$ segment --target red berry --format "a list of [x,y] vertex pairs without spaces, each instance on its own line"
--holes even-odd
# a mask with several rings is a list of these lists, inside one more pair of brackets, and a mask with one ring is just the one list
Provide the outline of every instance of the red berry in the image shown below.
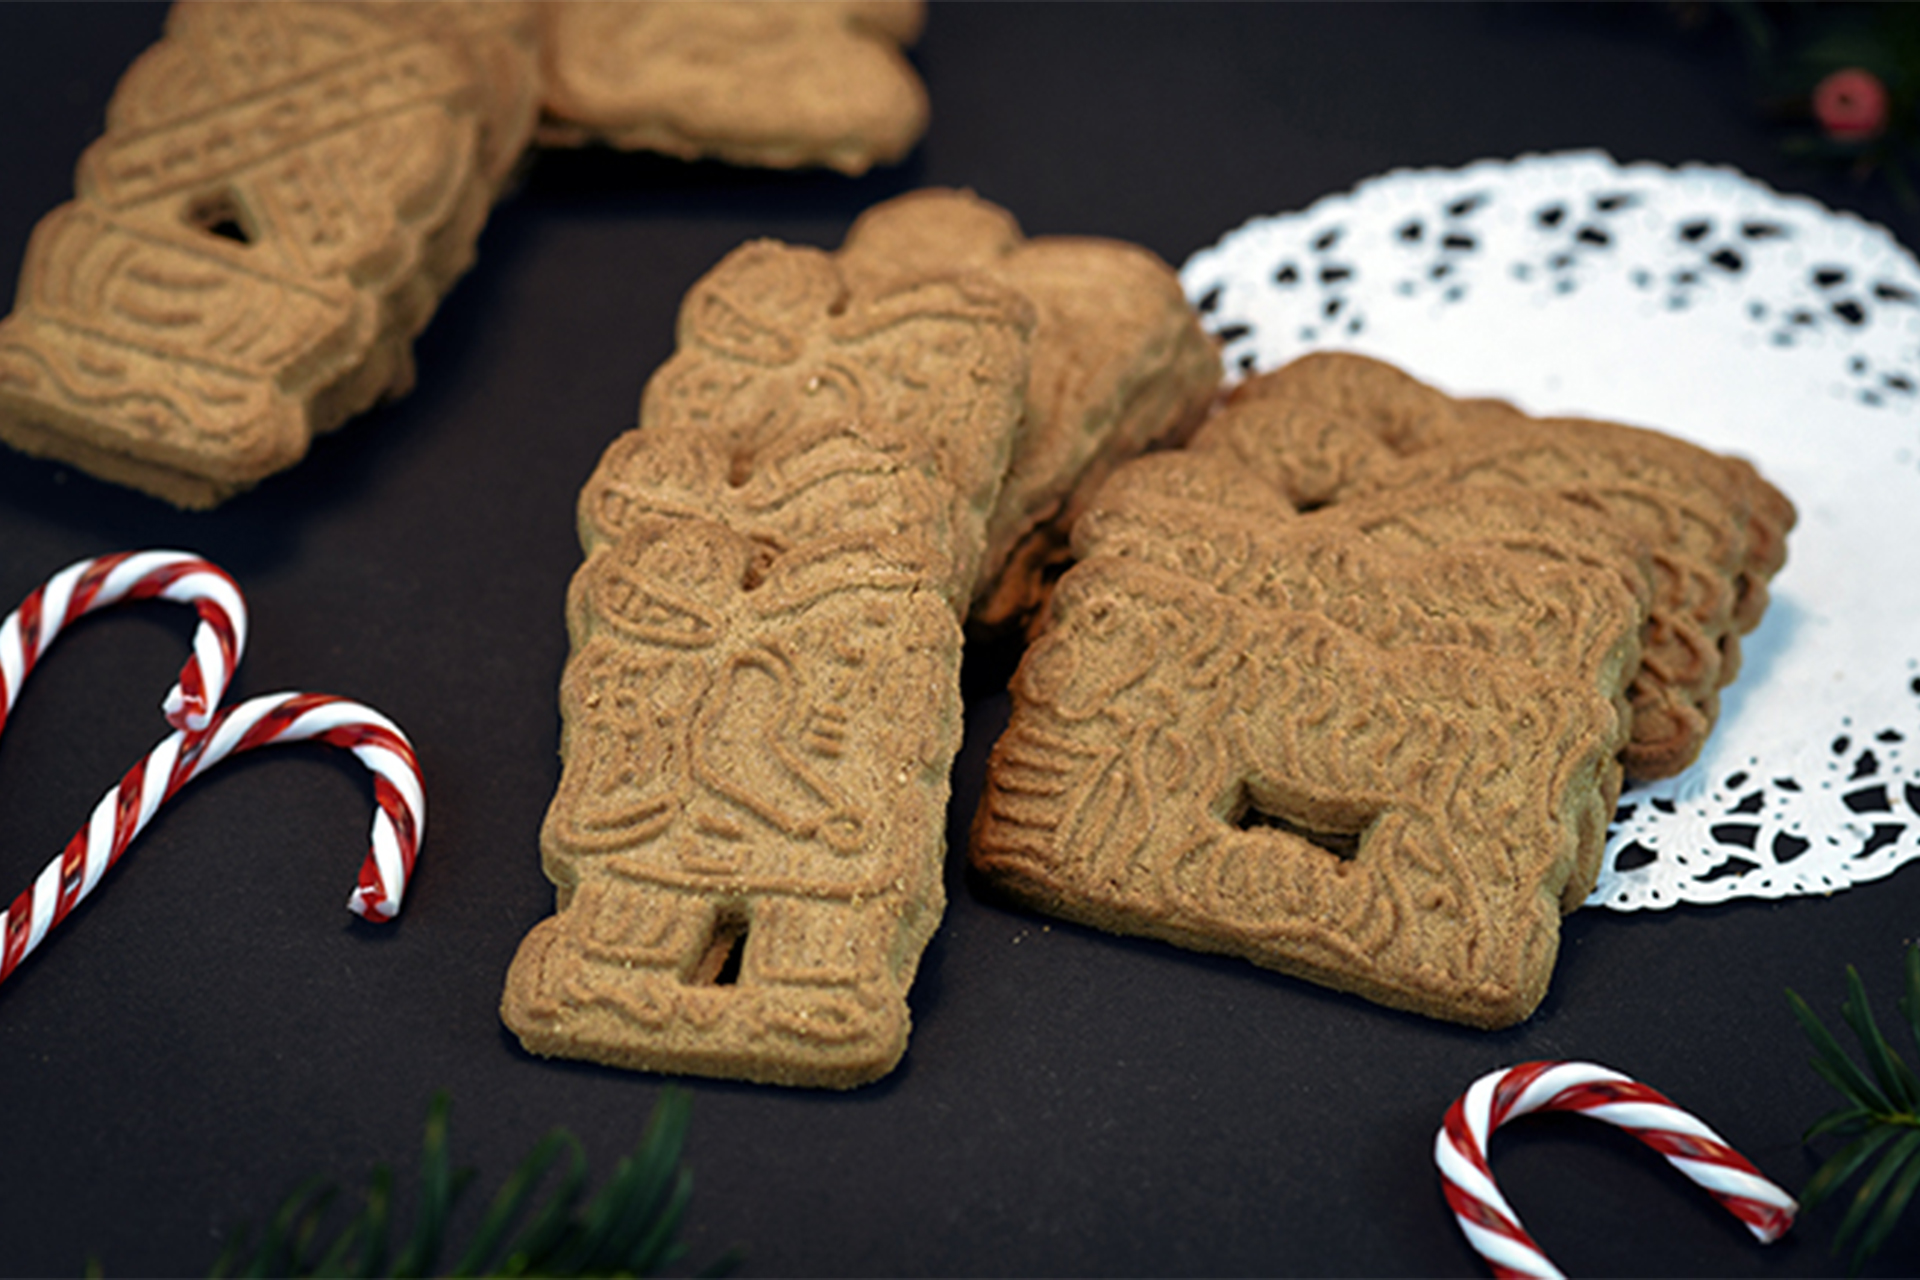
[[1812,110],[1825,132],[1836,140],[1850,142],[1865,141],[1878,135],[1886,128],[1889,112],[1889,98],[1883,82],[1871,72],[1858,68],[1847,68],[1828,75],[1814,90]]

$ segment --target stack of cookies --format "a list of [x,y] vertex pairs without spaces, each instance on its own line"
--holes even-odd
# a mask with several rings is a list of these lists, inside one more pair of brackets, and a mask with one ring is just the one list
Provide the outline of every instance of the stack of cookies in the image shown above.
[[403,3],[371,5],[181,3],[169,13],[165,36],[127,70],[108,107],[107,131],[78,162],[74,200],[43,218],[29,244],[13,314],[0,324],[0,437],[23,451],[57,458],[186,507],[208,507],[303,457],[313,435],[412,385],[411,342],[466,266],[489,207],[535,124],[532,11],[521,5],[451,4],[431,13]]
[[1377,361],[1329,352],[1246,382],[1181,452],[1144,457],[1116,471],[1072,533],[1076,564],[1058,584],[1046,633],[1028,652],[1014,681],[1012,722],[994,752],[972,839],[972,863],[1016,898],[1074,920],[1242,957],[1395,1007],[1490,1029],[1524,1020],[1543,998],[1557,949],[1559,918],[1590,893],[1623,779],[1671,776],[1696,757],[1783,558],[1794,509],[1748,465],[1655,433],[1601,422],[1532,419],[1501,403],[1454,400]]
[[[580,497],[583,562],[568,596],[572,652],[561,684],[563,777],[541,835],[545,870],[557,887],[557,912],[526,937],[508,975],[502,1015],[530,1050],[617,1065],[846,1088],[884,1075],[903,1054],[908,1031],[907,989],[942,910],[948,775],[960,741],[962,621],[1009,575],[1030,571],[1021,548],[1047,534],[1112,458],[1186,433],[1214,394],[1220,366],[1168,267],[1135,248],[1106,241],[1026,241],[1006,213],[963,192],[919,192],[868,212],[836,255],[761,240],[733,252],[683,302],[676,353],[647,383],[638,427],[611,445]],[[1126,282],[1125,306],[1083,307],[1116,281]]]
[[591,3],[587,0],[374,0],[350,5],[299,0],[183,0],[169,11],[163,38],[130,66],[109,102],[106,133],[80,157],[73,200],[45,216],[28,245],[13,313],[0,323],[0,441],[189,508],[209,508],[303,458],[313,437],[413,385],[412,342],[469,264],[484,220],[537,132],[549,145],[594,142],[770,166],[827,165],[851,174],[901,158],[926,128],[926,94],[899,50],[917,35],[924,13],[918,0],[833,0],[829,3]]

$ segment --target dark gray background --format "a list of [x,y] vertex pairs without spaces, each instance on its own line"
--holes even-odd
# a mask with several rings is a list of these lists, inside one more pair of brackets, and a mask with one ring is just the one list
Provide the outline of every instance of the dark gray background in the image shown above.
[[[307,462],[210,514],[185,514],[62,468],[0,451],[0,611],[70,560],[123,548],[186,546],[226,566],[246,589],[256,627],[237,694],[307,687],[381,707],[416,739],[429,779],[432,830],[402,920],[385,930],[356,923],[341,909],[363,850],[372,788],[350,757],[323,747],[279,748],[227,764],[171,805],[94,897],[0,991],[0,1272],[194,1275],[213,1262],[223,1230],[264,1216],[302,1175],[326,1171],[358,1187],[376,1161],[411,1171],[429,1096],[451,1092],[455,1159],[478,1167],[477,1203],[553,1125],[583,1135],[600,1176],[636,1142],[661,1079],[529,1058],[496,1021],[499,986],[518,939],[551,909],[535,836],[557,778],[555,687],[566,654],[562,597],[576,560],[573,499],[603,447],[632,421],[643,380],[668,355],[677,300],[707,267],[752,235],[834,246],[861,208],[919,184],[967,185],[1014,211],[1030,233],[1094,233],[1136,240],[1177,264],[1250,216],[1294,209],[1388,168],[1594,146],[1629,161],[1715,161],[1913,232],[1882,193],[1788,165],[1755,112],[1724,20],[1684,32],[1667,6],[937,5],[915,58],[933,97],[932,130],[906,165],[863,178],[763,173],[601,153],[542,156],[486,228],[478,259],[419,343],[419,389],[317,444]],[[1901,950],[1913,937],[1919,871],[1832,898],[1570,919],[1552,994],[1524,1028],[1488,1035],[1398,1014],[1239,964],[1046,922],[993,901],[965,876],[955,846],[948,913],[912,995],[916,1033],[903,1066],[885,1082],[844,1096],[693,1082],[691,1263],[745,1246],[745,1274],[1482,1274],[1445,1208],[1428,1151],[1445,1106],[1481,1072],[1530,1057],[1594,1058],[1663,1088],[1792,1189],[1818,1164],[1798,1134],[1829,1106],[1781,994],[1791,984],[1837,1021],[1845,965],[1858,964],[1890,1022]],[[1592,1122],[1546,1117],[1502,1132],[1494,1163],[1523,1218],[1563,1268],[1583,1274],[1835,1274],[1828,1210],[1769,1250],[1633,1140]],[[162,732],[155,704],[186,654],[190,611],[146,604],[79,625],[33,677],[0,745],[0,892],[18,892],[84,820],[96,799]],[[123,66],[158,33],[162,8],[8,3],[0,11],[0,275],[11,277],[35,219],[71,193],[71,171]],[[970,736],[956,778],[956,838],[963,838],[1011,655],[972,657]],[[1879,1266],[1888,1274],[1920,1265],[1920,1224],[1907,1223]]]

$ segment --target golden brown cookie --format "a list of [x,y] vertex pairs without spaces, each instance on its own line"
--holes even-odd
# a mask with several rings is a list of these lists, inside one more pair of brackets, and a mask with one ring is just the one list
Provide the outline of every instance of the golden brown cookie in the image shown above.
[[[532,37],[524,7],[454,7],[440,23],[426,7],[184,2],[170,11],[164,37],[129,68],[109,103],[106,133],[80,157],[73,201],[48,214],[30,239],[14,311],[0,326],[0,439],[188,507],[208,507],[300,459],[313,435],[412,385],[411,342],[466,265],[497,185],[528,134],[532,98],[524,90]],[[517,98],[509,83],[516,56],[523,74]]]
[[877,205],[858,218],[838,256],[844,271],[875,288],[971,270],[1024,295],[1034,306],[1036,323],[1023,429],[989,528],[986,564],[976,593],[972,621],[992,629],[1038,615],[1050,582],[1068,558],[1067,534],[1089,495],[1115,466],[1147,449],[1178,443],[1195,428],[1217,392],[1221,371],[1216,348],[1201,328],[1171,268],[1151,252],[1126,242],[1096,237],[1025,237],[1011,214],[967,191],[926,188]]
[[[972,863],[996,885],[1036,908],[1101,928],[1234,955],[1395,1007],[1485,1028],[1523,1020],[1544,995],[1557,949],[1559,919],[1597,867],[1625,727],[1611,697],[1588,681],[1470,646],[1405,639],[1389,648],[1318,610],[1277,607],[1227,595],[1183,572],[1116,555],[1080,561],[1057,586],[1049,629],[1020,663],[1010,724],[995,748],[972,836]],[[1631,610],[1614,619],[1611,649],[1630,644],[1640,620]]]
[[926,14],[917,0],[565,0],[543,6],[546,120],[540,140],[550,146],[599,141],[624,149],[657,151],[687,160],[710,157],[738,164],[778,168],[824,166],[852,175],[902,159],[923,134],[929,117],[926,92],[901,50],[916,41]]
[[1193,439],[1196,451],[1222,451],[1304,510],[1349,501],[1357,496],[1439,484],[1533,487],[1585,504],[1638,531],[1653,553],[1658,586],[1633,697],[1637,716],[1625,763],[1631,776],[1648,780],[1677,774],[1695,759],[1717,715],[1719,692],[1739,671],[1739,637],[1756,625],[1766,605],[1768,582],[1784,562],[1787,533],[1795,519],[1791,503],[1743,460],[1722,456],[1656,431],[1576,418],[1533,419],[1498,401],[1454,400],[1382,362],[1342,353],[1318,353],[1245,383]]
[[927,281],[880,294],[852,291],[829,254],[759,241],[735,251],[694,287],[682,307],[677,353],[648,382],[639,427],[611,445],[580,497],[580,527],[587,558],[569,592],[570,657],[561,688],[563,777],[542,833],[543,865],[557,889],[557,911],[525,939],[507,978],[501,1015],[530,1051],[621,1066],[847,1088],[891,1071],[907,1045],[907,988],[944,905],[942,872],[949,773],[961,734],[960,623],[985,550],[986,526],[1019,422],[1032,318],[1025,301],[980,279]]

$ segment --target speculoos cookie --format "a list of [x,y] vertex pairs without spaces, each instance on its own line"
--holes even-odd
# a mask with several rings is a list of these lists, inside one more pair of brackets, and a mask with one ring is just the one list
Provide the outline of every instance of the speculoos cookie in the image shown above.
[[1630,713],[1625,699],[1653,586],[1645,549],[1572,503],[1520,489],[1437,489],[1302,516],[1228,460],[1179,451],[1144,457],[1117,472],[1075,531],[1079,561],[1057,586],[1049,628],[1020,663],[1010,724],[994,750],[969,855],[985,877],[1030,906],[1096,926],[1231,954],[1403,1009],[1489,1028],[1523,1020],[1546,992],[1562,915],[1591,891],[1619,787]]
[[1077,563],[1055,590],[1050,627],[1020,664],[1011,723],[995,747],[970,849],[974,865],[1005,891],[1040,910],[1105,929],[1228,954],[1399,1008],[1483,1027],[1507,1026],[1531,1014],[1547,988],[1571,884],[1595,863],[1608,815],[1605,786],[1625,730],[1606,692],[1465,646],[1416,644],[1387,648],[1313,610],[1263,608],[1150,562],[1102,557]]

